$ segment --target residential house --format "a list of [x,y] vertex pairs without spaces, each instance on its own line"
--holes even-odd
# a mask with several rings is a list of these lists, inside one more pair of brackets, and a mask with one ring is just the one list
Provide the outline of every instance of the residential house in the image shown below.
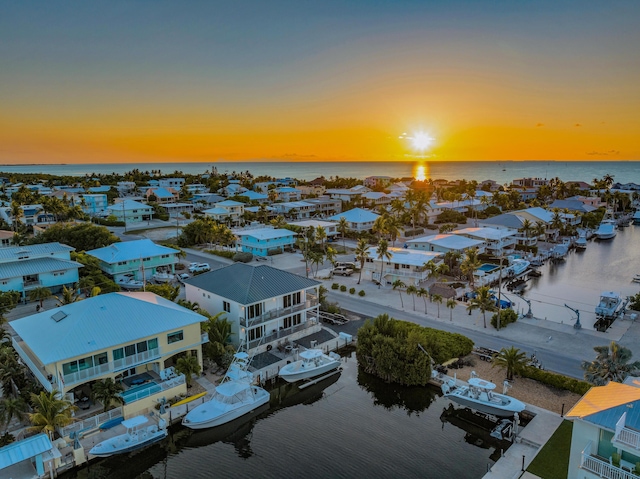
[[192,213],[194,210],[194,205],[191,203],[187,203],[177,202],[175,203],[166,203],[161,206],[167,211],[167,212],[170,217],[175,218],[185,213]]
[[178,261],[178,250],[159,245],[148,239],[114,243],[108,246],[88,251],[88,254],[98,259],[100,269],[118,281],[126,275],[133,274],[136,280],[151,279],[156,272],[170,271],[172,274],[175,270],[175,265]]
[[77,205],[82,208],[83,212],[91,216],[107,216],[108,200],[106,194],[77,194],[70,197],[72,205]]
[[9,247],[13,245],[13,238],[15,233],[12,231],[0,230],[0,247]]
[[268,227],[234,231],[238,238],[238,244],[243,252],[249,252],[257,256],[265,257],[274,254],[284,253],[283,252],[292,248],[295,242],[296,233],[290,230],[284,229],[279,229]]
[[218,191],[222,193],[227,197],[232,197],[237,195],[241,195],[248,190],[240,184],[239,180],[230,180],[229,184],[220,190]]
[[265,265],[253,266],[241,263],[234,264],[185,280],[186,300],[197,303],[211,314],[226,312],[226,318],[231,324],[231,337],[235,347],[246,346],[249,351],[262,352],[319,331],[322,327],[318,324],[319,290],[320,282]]
[[126,223],[136,223],[146,221],[150,221],[153,217],[153,207],[130,199],[126,199],[115,203],[107,207],[108,216],[114,215],[118,221],[122,221]]
[[359,201],[362,195],[371,191],[370,189],[362,185],[358,185],[348,189],[344,188],[340,188],[326,189],[325,194],[330,196],[330,198],[334,199],[338,199],[345,202],[350,202]]
[[488,189],[490,192],[494,192],[499,190],[501,187],[500,183],[499,185],[495,180],[488,179],[481,182],[479,186],[481,189],[486,190]]
[[148,203],[152,201],[159,204],[174,203],[178,201],[179,197],[179,190],[169,187],[151,187],[146,190],[145,196]]
[[484,242],[480,240],[453,234],[438,234],[425,236],[406,241],[406,243],[409,249],[445,253],[452,251],[462,253],[469,249],[477,249],[479,253],[484,253]]
[[569,181],[564,184],[569,188],[575,186],[578,190],[583,192],[592,190],[592,185],[583,181]]
[[327,241],[331,242],[336,240],[336,237],[340,234],[337,229],[337,224],[333,222],[324,221],[312,219],[308,220],[291,222],[287,223],[292,226],[296,226],[301,228],[304,230],[311,228],[317,229],[318,227],[322,227],[325,232],[327,237]]
[[385,187],[391,184],[392,178],[388,176],[370,176],[365,178],[363,182],[365,187],[373,188],[378,186]]
[[[538,236],[532,233],[532,231],[521,231],[525,220],[525,218],[513,212],[509,212],[495,216],[479,222],[480,226],[511,231],[514,233],[514,238],[518,244],[526,246],[535,246],[538,241]],[[532,227],[536,227],[536,223],[532,222],[529,220]]]
[[638,471],[637,465],[640,461],[640,389],[637,384],[622,384],[611,381],[606,386],[592,387],[574,406],[566,415],[566,419],[573,419],[568,475],[569,478],[592,479],[600,478],[615,479],[634,479],[638,477],[633,471]]
[[515,252],[516,236],[519,232],[509,229],[500,229],[488,227],[469,227],[455,230],[451,233],[464,236],[469,238],[483,241],[485,244],[485,252],[496,257],[512,254]]
[[129,387],[122,393],[125,417],[154,407],[162,396],[169,399],[187,392],[183,375],[165,381],[165,369],[174,365],[179,357],[185,355],[195,356],[202,367],[202,344],[208,342],[207,334],[201,334],[200,324],[204,317],[150,292],[118,293],[100,295],[15,320],[11,323],[17,335],[12,338],[13,346],[23,362],[47,391],[57,390],[64,395],[71,393],[70,400],[89,394],[92,383],[109,378],[131,384],[126,379],[141,374],[153,380],[148,386],[131,391]]
[[117,191],[119,192],[121,196],[123,196],[133,194],[136,190],[136,183],[132,181],[118,181],[116,187]]
[[171,188],[179,191],[185,183],[185,178],[163,178],[158,180],[158,186],[162,188],[167,188],[167,189]]
[[269,202],[269,198],[268,195],[249,190],[247,190],[237,195],[239,196],[248,198],[250,201],[260,203],[260,204]]
[[226,223],[235,226],[239,225],[244,214],[245,205],[243,203],[231,200],[225,200],[215,204],[214,208],[209,209],[202,211],[206,216],[222,223]]
[[307,184],[305,185],[299,185],[296,187],[301,193],[302,198],[312,197],[316,197],[324,195],[326,189],[323,185],[319,185]]
[[365,231],[371,231],[375,221],[380,215],[364,209],[359,208],[355,208],[348,211],[336,214],[328,218],[329,221],[339,222],[341,218],[345,218],[348,224],[349,230],[358,232]]
[[361,196],[364,204],[366,201],[366,205],[371,208],[375,208],[379,206],[385,206],[390,204],[393,198],[389,195],[383,192],[378,192],[373,191],[365,193]]
[[442,256],[441,252],[422,251],[410,249],[391,247],[387,248],[391,256],[390,259],[384,258],[378,258],[377,247],[369,247],[362,272],[363,278],[370,279],[374,282],[388,285],[392,285],[394,281],[400,280],[407,285],[418,285],[429,278],[430,272],[425,265],[431,261],[439,262],[438,258]]
[[219,195],[214,194],[210,193],[197,193],[192,196],[191,202],[197,207],[209,207],[224,200],[225,198]]
[[103,185],[99,186],[95,186],[87,188],[88,193],[93,193],[98,194],[103,193],[105,194],[110,191],[112,187],[109,185]]
[[550,184],[547,179],[537,178],[519,178],[513,180],[512,183],[513,186],[519,188],[532,188],[536,190],[542,186]]
[[282,186],[284,187],[279,187],[274,190],[276,195],[276,201],[291,202],[300,201],[302,193],[299,189],[293,187],[287,186]]
[[311,204],[315,206],[315,217],[324,218],[328,216],[336,214],[342,212],[342,201],[338,199],[332,199],[327,196],[322,196],[317,198],[310,198],[304,199],[305,203]]
[[278,203],[273,203],[271,206],[276,213],[288,218],[295,220],[305,219],[310,218],[315,215],[316,209],[315,204],[306,201],[297,201]]
[[207,186],[203,184],[198,183],[194,183],[192,184],[188,184],[184,186],[184,188],[188,194],[204,194],[209,192],[209,190]]
[[71,286],[79,280],[78,270],[83,265],[70,259],[70,253],[74,248],[56,242],[52,243],[37,244],[25,246],[13,246],[0,248],[0,291],[6,292],[12,290],[20,292],[23,299],[27,298],[30,291],[38,287],[47,287],[54,293],[60,292],[63,286]]

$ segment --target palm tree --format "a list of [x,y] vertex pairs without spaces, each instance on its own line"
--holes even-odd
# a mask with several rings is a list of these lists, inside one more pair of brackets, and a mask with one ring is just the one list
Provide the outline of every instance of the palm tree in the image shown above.
[[61,306],[74,303],[83,299],[79,294],[78,296],[76,289],[72,288],[68,288],[64,285],[62,291],[62,296],[54,296],[58,302],[57,306]]
[[345,236],[346,234],[349,230],[349,225],[345,217],[340,217],[340,219],[337,226],[337,231],[341,234],[343,242],[343,250],[347,251],[346,250],[345,241]]
[[333,248],[327,245],[325,253],[326,260],[330,262],[331,263],[334,268],[335,264],[337,255],[337,251]]
[[455,298],[449,298],[446,303],[446,307],[449,308],[450,312],[450,321],[452,321],[452,316],[453,308],[454,310],[457,305],[457,302]]
[[316,237],[316,241],[320,242],[321,247],[325,252],[325,242],[327,239],[326,229],[322,226],[318,226],[315,231]]
[[14,200],[11,204],[11,214],[13,221],[14,232],[18,231],[19,220],[23,217],[24,217],[24,212],[20,204],[15,201]]
[[176,371],[177,371],[185,375],[185,380],[188,388],[191,388],[192,374],[200,374],[200,366],[198,360],[196,356],[187,355],[179,358],[176,363]]
[[413,305],[413,311],[415,311],[415,296],[418,292],[418,288],[413,284],[412,284],[406,288],[406,294],[412,297]]
[[522,223],[522,225],[519,231],[525,234],[525,238],[528,240],[530,233],[533,231],[534,227],[530,220],[528,219],[524,219]]
[[437,305],[437,315],[438,319],[440,317],[439,312],[440,304],[442,304],[443,300],[443,296],[439,294],[433,294],[432,297],[432,301],[436,303]]
[[355,253],[355,258],[358,263],[359,261],[360,267],[359,276],[357,284],[360,284],[362,273],[363,267],[364,269],[364,264],[369,256],[368,255],[369,246],[365,238],[360,238],[356,246]]
[[465,257],[460,266],[462,273],[466,275],[469,280],[472,291],[475,285],[475,281],[473,273],[477,268],[481,266],[481,263],[478,256],[478,252],[477,248],[466,249]]
[[499,354],[494,357],[492,367],[496,367],[497,366],[506,369],[507,380],[512,380],[514,373],[519,373],[527,366],[528,360],[525,352],[522,351],[512,346],[509,348],[502,348],[499,353]]
[[381,272],[378,285],[380,289],[382,282],[383,278],[384,262],[385,258],[388,262],[392,257],[392,253],[388,251],[388,244],[386,240],[382,239],[379,243],[376,251],[377,257],[381,263]]
[[609,346],[601,346],[593,347],[597,354],[595,361],[583,361],[581,367],[585,371],[584,376],[586,381],[598,386],[604,385],[611,381],[622,383],[628,375],[637,375],[640,368],[640,361],[629,362],[632,356],[631,350],[612,341]]
[[401,301],[401,306],[403,309],[403,303],[401,291],[401,288],[405,288],[406,284],[401,280],[400,279],[396,279],[392,284],[393,290],[399,289],[398,290]]
[[486,326],[486,311],[495,311],[496,307],[495,302],[491,297],[488,286],[483,286],[476,291],[476,295],[470,300],[469,305],[466,309],[471,313],[474,309],[478,309],[483,313],[484,328],[488,327]]
[[112,378],[107,378],[93,384],[92,389],[93,397],[102,403],[104,408],[105,413],[109,407],[113,402],[120,404],[124,404],[123,398],[119,395],[123,390],[122,384],[114,382]]
[[429,296],[429,292],[424,287],[420,287],[422,288],[419,288],[416,294],[419,297],[423,298],[425,314],[427,314],[427,303],[426,301]]
[[51,297],[52,293],[50,289],[46,287],[40,286],[33,289],[29,292],[29,297],[30,301],[39,301],[40,308],[44,307],[43,306],[43,301]]
[[27,407],[25,401],[20,397],[7,396],[0,400],[0,424],[5,424],[5,434],[8,430],[9,424],[14,417],[20,421],[21,421],[25,418]]
[[37,395],[31,392],[31,401],[35,411],[34,413],[29,413],[28,416],[32,424],[30,431],[40,432],[44,432],[48,434],[50,439],[53,439],[53,434],[56,428],[65,426],[73,422],[72,414],[78,408],[65,399],[61,399],[60,393],[56,390],[49,392],[44,391]]

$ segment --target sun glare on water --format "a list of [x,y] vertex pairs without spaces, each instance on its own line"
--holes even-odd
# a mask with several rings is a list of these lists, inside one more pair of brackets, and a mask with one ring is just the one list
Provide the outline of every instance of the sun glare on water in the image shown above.
[[414,167],[414,171],[413,175],[416,180],[419,181],[425,181],[428,177],[428,165],[422,164],[416,164]]

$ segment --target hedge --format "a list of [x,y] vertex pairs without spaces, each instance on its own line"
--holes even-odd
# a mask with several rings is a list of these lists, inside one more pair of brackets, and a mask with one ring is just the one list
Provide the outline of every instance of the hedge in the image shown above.
[[593,385],[585,381],[572,378],[547,371],[531,367],[528,367],[520,372],[520,376],[532,379],[547,385],[560,389],[569,391],[583,396]]

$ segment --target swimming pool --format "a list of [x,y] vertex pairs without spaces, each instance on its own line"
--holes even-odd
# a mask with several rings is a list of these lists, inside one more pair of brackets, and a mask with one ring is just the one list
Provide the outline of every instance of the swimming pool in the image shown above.
[[127,404],[152,395],[161,391],[163,389],[156,383],[152,381],[142,385],[129,389],[121,393],[121,395],[125,403]]
[[484,272],[485,273],[489,273],[498,269],[500,267],[499,266],[492,264],[483,264],[477,269]]

